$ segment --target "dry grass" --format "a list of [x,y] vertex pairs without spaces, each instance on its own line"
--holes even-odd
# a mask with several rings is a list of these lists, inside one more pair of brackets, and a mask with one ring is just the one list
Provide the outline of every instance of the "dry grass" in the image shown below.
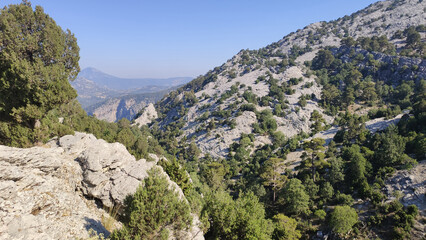
[[115,229],[115,227],[117,220],[120,207],[114,206],[114,207],[106,209],[104,209],[104,210],[109,213],[106,215],[104,214],[101,219],[101,222],[105,229],[111,232]]

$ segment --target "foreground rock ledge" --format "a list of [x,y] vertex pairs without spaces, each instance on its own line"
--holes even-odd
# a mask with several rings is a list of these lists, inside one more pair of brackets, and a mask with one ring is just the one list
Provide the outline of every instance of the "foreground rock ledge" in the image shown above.
[[[92,134],[77,133],[73,135],[69,135],[51,141],[44,147],[36,147],[24,149],[0,146],[0,239],[75,239],[88,237],[89,228],[108,235],[108,231],[102,226],[101,219],[106,213],[96,205],[94,200],[99,201],[105,206],[110,207],[116,205],[121,206],[125,197],[135,192],[141,181],[148,176],[147,171],[156,165],[158,157],[154,155],[149,156],[156,160],[149,162],[143,159],[137,161],[126,149],[122,144],[116,143],[110,144],[103,140],[96,139]],[[179,233],[179,239],[204,239],[203,234],[198,226],[199,220],[195,216],[192,230]],[[181,198],[184,198],[182,190],[167,177],[171,185],[175,186]]]

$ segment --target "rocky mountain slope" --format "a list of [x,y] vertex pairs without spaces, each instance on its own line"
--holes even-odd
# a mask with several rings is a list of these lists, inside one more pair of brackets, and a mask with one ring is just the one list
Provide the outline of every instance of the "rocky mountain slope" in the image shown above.
[[140,114],[137,115],[134,120],[134,124],[141,126],[146,125],[157,119],[158,115],[153,104],[151,103],[142,110],[141,109]]
[[[390,239],[421,238],[424,234],[424,159],[426,151],[426,2],[419,0],[389,0],[370,5],[365,9],[331,22],[314,23],[260,50],[243,50],[224,64],[170,93],[154,106],[150,104],[140,112],[132,125],[127,121],[109,123],[87,116],[75,101],[51,109],[41,118],[25,124],[13,111],[9,122],[0,122],[1,143],[13,146],[39,146],[27,149],[0,146],[0,239],[41,239],[86,238],[90,230],[107,234],[104,213],[100,206],[122,208],[125,195],[132,194],[151,169],[157,168],[166,178],[158,188],[146,181],[144,189],[157,189],[154,195],[142,190],[143,204],[136,195],[129,213],[124,214],[122,233],[114,232],[113,237],[147,234],[162,235],[170,231],[170,239],[203,239],[198,217],[194,215],[191,229],[181,232],[173,231],[174,222],[181,224],[180,217],[187,219],[183,227],[190,225],[190,210],[201,217],[206,239],[270,239],[289,235],[295,239]],[[123,114],[133,114],[131,106],[140,107],[133,97],[111,101],[98,115],[105,114],[113,121],[119,117],[116,112],[121,107]],[[141,228],[151,228],[152,215],[162,215],[152,209],[174,214],[154,233]],[[159,197],[156,193],[166,192],[167,187],[175,189],[178,196]],[[165,209],[145,206],[146,202],[162,205],[172,199]],[[76,130],[90,132],[112,143],[96,139],[94,135],[77,132],[73,135],[66,135]],[[85,77],[95,79],[97,71],[87,71]],[[117,84],[116,78],[103,74],[104,79]],[[43,143],[56,134],[65,136]],[[138,161],[129,153],[145,158]],[[139,127],[156,119],[149,127]],[[179,204],[185,205],[185,211],[179,211]],[[43,112],[34,106],[34,113]]]
[[[389,0],[375,3],[351,15],[329,22],[315,23],[286,36],[281,40],[258,50],[243,50],[222,65],[169,94],[155,105],[159,118],[151,127],[161,144],[168,150],[176,155],[187,168],[197,172],[213,188],[224,187],[233,192],[253,191],[265,202],[265,207],[270,214],[280,212],[278,205],[285,209],[297,199],[305,198],[315,202],[310,213],[296,214],[287,208],[284,212],[302,219],[310,214],[312,220],[317,218],[317,211],[323,211],[329,217],[336,205],[347,205],[357,208],[354,199],[359,199],[357,204],[362,205],[354,215],[359,214],[357,231],[350,235],[358,239],[400,239],[424,235],[421,222],[424,217],[424,204],[418,201],[412,206],[403,206],[398,200],[385,204],[386,188],[404,190],[406,185],[386,187],[385,180],[396,171],[416,166],[416,161],[424,161],[424,124],[426,73],[426,2],[415,0]],[[307,194],[291,198],[293,183],[298,181]],[[338,232],[328,227],[324,217],[324,227],[312,227],[319,230],[316,239],[323,239],[323,230],[331,234]],[[420,225],[414,224],[418,208]],[[425,179],[416,177],[414,183],[418,184]],[[402,191],[409,196],[413,196],[412,191]],[[325,207],[324,202],[327,195],[330,199]],[[350,227],[341,233],[349,233]],[[312,232],[305,238],[313,238]],[[338,240],[338,234],[330,237]]]
[[[172,122],[181,130],[180,139],[185,136],[188,142],[194,140],[202,152],[217,158],[227,157],[229,150],[229,146],[240,138],[241,134],[255,133],[254,147],[258,147],[272,142],[272,134],[263,134],[256,130],[256,123],[262,124],[262,116],[254,112],[269,111],[277,125],[276,129],[288,138],[304,132],[309,133],[314,122],[310,120],[313,112],[317,111],[325,120],[324,124],[331,124],[334,118],[326,114],[320,106],[322,87],[305,63],[313,60],[318,50],[327,46],[333,46],[338,57],[344,49],[337,50],[341,40],[346,37],[358,38],[385,35],[397,46],[404,46],[404,41],[393,37],[397,31],[402,31],[408,27],[426,23],[425,2],[414,0],[408,1],[384,1],[373,4],[351,15],[329,22],[315,23],[288,35],[279,41],[259,50],[243,50],[222,65],[210,71],[204,76],[196,79],[174,92],[157,104],[161,117],[160,126],[169,126]],[[412,75],[425,74],[424,66],[425,62],[419,59],[402,63],[397,68],[404,68],[416,65],[420,66]],[[378,61],[384,60],[381,54],[372,56]],[[388,57],[385,62],[391,61],[393,57]]]
[[[152,168],[162,168],[156,165],[159,159],[156,155],[149,155],[155,161],[137,160],[128,153],[126,149],[122,144],[116,143],[111,144],[97,139],[91,134],[77,133],[73,135],[69,135],[50,141],[46,146],[23,149],[0,146],[0,239],[72,239],[87,238],[90,228],[98,233],[109,234],[102,219],[109,215],[100,206],[122,208],[124,198],[128,195],[134,193],[143,179],[148,176],[147,171]],[[191,231],[175,233],[183,239],[204,239],[201,231],[198,227],[198,220],[194,215],[194,223]],[[185,201],[182,190],[167,177],[171,186],[175,187],[181,198]]]
[[97,85],[96,83],[92,81],[82,77],[77,77],[71,84],[78,94],[77,98],[84,109],[91,105],[104,101],[108,98],[118,95],[119,93],[118,91]]

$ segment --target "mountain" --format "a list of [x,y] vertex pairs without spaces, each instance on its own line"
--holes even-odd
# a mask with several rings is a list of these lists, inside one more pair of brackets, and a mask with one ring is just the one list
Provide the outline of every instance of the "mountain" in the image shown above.
[[126,118],[130,120],[144,107],[149,103],[154,103],[159,100],[167,93],[174,89],[174,87],[181,85],[190,81],[192,78],[186,77],[182,77],[163,79],[125,79],[106,74],[94,68],[86,68],[80,72],[76,80],[72,81],[71,85],[77,90],[78,96],[77,98],[85,111],[90,115],[95,115],[100,119],[113,122],[122,118]]
[[116,77],[102,72],[94,68],[89,67],[84,69],[79,73],[79,77],[81,77],[92,81],[98,85],[112,89],[119,90],[133,90],[150,86],[172,87],[180,85],[188,82],[193,79],[190,77],[178,77],[161,79],[159,78],[142,78],[138,79],[122,78]]
[[77,77],[71,84],[78,94],[78,100],[84,109],[85,109],[89,106],[99,102],[103,101],[108,98],[119,95],[120,93],[119,91],[100,86],[94,82],[85,78],[81,77]]
[[[366,8],[355,13],[330,22],[315,23],[291,33],[278,41],[258,50],[242,50],[221,66],[217,67],[174,92],[157,104],[157,109],[163,117],[159,123],[160,126],[168,126],[173,123],[179,126],[183,134],[176,137],[195,140],[202,153],[219,158],[226,157],[230,152],[230,146],[240,138],[241,134],[254,134],[254,145],[256,149],[273,141],[272,134],[259,134],[258,123],[262,121],[262,116],[257,113],[265,110],[269,111],[276,124],[276,129],[287,137],[292,137],[302,133],[310,133],[313,122],[311,115],[316,110],[324,119],[324,124],[332,124],[335,117],[327,113],[321,104],[323,86],[307,64],[310,64],[320,49],[332,48],[334,56],[343,58],[341,54],[346,54],[346,60],[350,54],[361,54],[365,57],[371,53],[357,48],[346,49],[355,53],[345,52],[345,47],[339,48],[342,39],[349,37],[353,39],[386,36],[399,52],[403,50],[404,41],[393,36],[400,33],[410,26],[418,26],[426,23],[425,3],[417,0],[409,1],[385,1],[372,4]],[[416,69],[409,78],[420,75],[424,76],[424,61],[415,57],[412,61],[408,58],[406,67],[402,64],[398,65],[399,68],[422,66]],[[383,57],[376,54],[373,59],[380,61]],[[215,127],[210,129],[208,125],[214,123]],[[423,41],[425,33],[421,33]]]
[[[0,120],[0,143],[9,145],[0,147],[0,239],[46,239],[87,238],[90,232],[102,233],[114,228],[115,218],[121,221],[121,229],[113,232],[110,239],[156,238],[167,239],[284,239],[423,239],[425,235],[426,157],[426,2],[422,0],[388,0],[375,3],[351,15],[328,22],[314,23],[258,50],[242,50],[225,63],[188,83],[167,93],[155,106],[151,103],[137,114],[132,125],[130,121],[107,122],[88,116],[76,101],[61,103],[57,96],[72,95],[72,91],[60,92],[60,88],[48,94],[34,94],[34,101],[23,110],[12,108],[9,118]],[[102,107],[105,111],[99,113],[111,117],[111,121],[123,115],[134,114],[132,107],[146,100],[130,96],[132,90],[115,90],[129,91]],[[99,92],[96,99],[117,94],[91,80],[82,77],[86,91]],[[30,74],[27,68],[34,63],[33,59],[25,60],[10,58],[11,73]],[[2,77],[2,82],[11,87],[14,79]],[[100,207],[109,207],[111,216],[105,216]],[[48,112],[50,99],[58,101],[53,109]],[[159,99],[161,94],[149,93],[148,99]],[[31,83],[32,77],[22,78],[22,83]],[[33,9],[23,2],[26,13]],[[3,100],[1,106],[12,104]],[[20,28],[26,24],[14,24]],[[35,146],[29,149],[18,148]]]
[[[150,127],[160,144],[212,189],[228,189],[234,198],[252,191],[265,205],[265,210],[274,220],[290,216],[298,221],[306,239],[341,239],[341,237],[359,239],[421,239],[425,232],[424,223],[425,211],[423,201],[426,188],[416,185],[425,179],[415,177],[409,183],[421,187],[413,191],[403,191],[410,196],[400,198],[399,192],[404,186],[386,187],[395,190],[393,196],[384,190],[386,180],[399,170],[412,168],[424,163],[426,151],[426,80],[426,1],[416,0],[388,0],[375,3],[351,15],[333,21],[314,23],[287,35],[278,41],[258,50],[242,50],[226,62],[169,94],[155,105],[159,118]],[[224,233],[218,233],[221,225],[213,219],[206,238],[220,238]],[[207,202],[215,211],[214,202]]]

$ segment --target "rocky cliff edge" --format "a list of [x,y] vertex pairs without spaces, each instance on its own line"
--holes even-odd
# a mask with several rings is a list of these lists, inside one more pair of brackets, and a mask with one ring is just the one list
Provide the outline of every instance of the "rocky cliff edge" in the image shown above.
[[[75,132],[75,135],[68,135],[58,139],[51,140],[46,146],[23,149],[0,146],[0,239],[74,239],[87,238],[89,230],[93,229],[98,233],[110,234],[102,224],[102,218],[107,214],[100,206],[108,207],[117,206],[121,207],[126,196],[135,192],[141,181],[148,176],[147,171],[156,166],[158,158],[155,154],[150,156],[154,161],[136,160],[121,143],[108,143],[104,140],[96,139],[93,135]],[[179,237],[184,235],[183,239],[204,239],[202,231],[198,228],[199,222],[195,215],[192,229],[184,233],[179,233]],[[184,198],[182,190],[167,177],[171,186],[175,186],[180,197]]]

